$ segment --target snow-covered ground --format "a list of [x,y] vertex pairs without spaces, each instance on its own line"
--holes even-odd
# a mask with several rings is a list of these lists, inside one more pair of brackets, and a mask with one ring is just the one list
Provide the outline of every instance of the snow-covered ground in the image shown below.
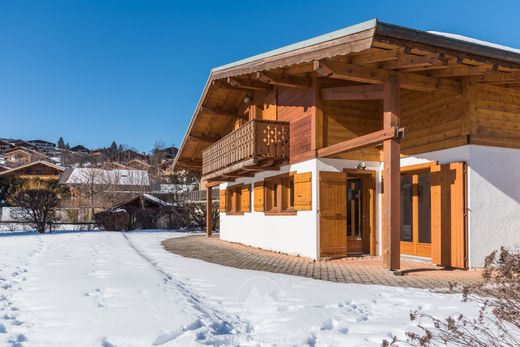
[[182,237],[182,233],[156,231],[124,233],[96,232],[63,232],[41,235],[30,233],[0,233],[0,346],[149,346],[242,345],[379,346],[383,338],[389,338],[395,334],[401,336],[410,329],[409,312],[417,308],[441,318],[457,311],[473,316],[477,308],[461,303],[459,295],[441,294],[426,290],[398,288],[372,285],[341,284],[285,275],[230,268],[178,256],[165,251],[160,244],[165,238]]

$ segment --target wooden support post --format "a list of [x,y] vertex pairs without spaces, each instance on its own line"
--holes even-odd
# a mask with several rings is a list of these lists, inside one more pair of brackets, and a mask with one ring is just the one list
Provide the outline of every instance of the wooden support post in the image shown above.
[[212,227],[213,221],[212,219],[213,217],[212,212],[213,214],[212,197],[212,188],[210,185],[206,190],[206,231],[207,237],[211,237],[212,235]]
[[[383,170],[384,190],[383,233],[383,261],[385,269],[394,270],[400,270],[400,235],[401,229],[400,196],[400,147],[399,138],[392,138],[383,141],[384,172]],[[396,127],[399,128],[400,124],[400,84],[398,75],[390,75],[384,85],[384,128]]]

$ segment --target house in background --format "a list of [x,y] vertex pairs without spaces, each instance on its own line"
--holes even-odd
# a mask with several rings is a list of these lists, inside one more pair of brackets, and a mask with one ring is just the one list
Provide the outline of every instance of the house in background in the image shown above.
[[39,139],[35,139],[37,140],[32,140],[26,141],[37,147],[38,150],[44,152],[53,152],[56,148],[56,144],[51,142]]
[[73,208],[94,209],[107,209],[115,204],[150,190],[150,179],[147,171],[141,170],[118,169],[86,168],[67,168],[58,183],[68,187],[71,194],[70,200],[62,203],[63,207]]
[[161,209],[167,207],[174,205],[151,194],[144,193],[135,196],[129,199],[119,203],[113,206],[112,209],[123,209],[130,215],[130,229],[162,228],[166,228],[173,222],[170,220],[173,216],[169,213],[162,213]]
[[4,153],[9,150],[15,147],[15,146],[10,140],[6,139],[0,139],[0,153]]
[[400,269],[400,255],[425,260],[438,265],[462,268],[482,266],[486,255],[502,246],[518,246],[520,242],[520,186],[517,181],[520,166],[520,51],[454,35],[420,31],[373,20],[213,69],[210,75],[174,163],[174,170],[199,171],[207,188],[220,187],[220,239],[317,259],[359,254],[382,255],[386,269]]
[[30,142],[25,140],[19,139],[15,139],[17,140],[12,140],[12,143],[17,147],[22,147],[28,149],[35,150],[33,151],[38,151],[38,147]]
[[37,179],[42,180],[53,180],[58,181],[65,170],[63,167],[54,164],[46,161],[35,161],[14,168],[10,168],[7,170],[2,170],[0,167],[0,177],[17,178],[27,180],[33,180]]
[[86,153],[86,154],[90,153],[90,150],[82,145],[78,145],[71,148],[70,149],[71,151],[81,153]]
[[32,149],[18,146],[10,149],[6,151],[4,155],[5,157],[5,164],[8,166],[14,167],[27,164],[32,162],[39,161],[47,161],[50,159],[45,155]]
[[129,161],[124,165],[127,166],[129,168],[140,170],[144,170],[148,171],[151,169],[151,165],[139,159],[134,159]]

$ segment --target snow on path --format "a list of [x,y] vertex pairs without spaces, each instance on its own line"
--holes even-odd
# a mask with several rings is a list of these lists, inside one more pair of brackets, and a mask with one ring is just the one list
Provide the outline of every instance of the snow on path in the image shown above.
[[410,328],[409,311],[418,308],[441,317],[455,312],[474,313],[476,308],[460,303],[460,295],[435,294],[425,290],[350,284],[340,284],[278,274],[230,268],[178,256],[164,250],[160,243],[167,238],[184,236],[173,232],[134,232],[130,233],[72,232],[46,235],[8,234],[0,235],[0,346],[20,347],[37,346],[86,346],[119,347],[123,346],[266,345],[353,346],[380,345],[382,339],[396,334],[401,335]]
[[169,274],[186,287],[196,292],[208,306],[221,308],[230,314],[240,316],[243,321],[247,321],[251,330],[244,339],[238,336],[232,341],[237,345],[258,345],[256,344],[298,346],[302,345],[317,346],[380,346],[383,338],[391,339],[395,333],[404,338],[404,333],[411,328],[409,316],[410,311],[418,309],[439,317],[444,317],[455,312],[460,312],[471,315],[476,314],[476,308],[468,304],[461,304],[461,295],[453,295],[434,293],[428,290],[370,285],[346,284],[329,282],[287,275],[231,268],[194,259],[186,258],[166,252],[159,243],[165,236],[158,234],[130,233],[126,236],[136,248],[162,271]]

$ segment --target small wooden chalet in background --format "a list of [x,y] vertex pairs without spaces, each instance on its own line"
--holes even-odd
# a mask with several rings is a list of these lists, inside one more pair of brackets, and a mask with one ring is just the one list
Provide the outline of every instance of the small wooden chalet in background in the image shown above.
[[43,180],[54,180],[58,181],[65,170],[63,167],[44,161],[36,161],[13,168],[8,169],[3,171],[0,168],[0,177],[20,178],[26,180],[38,179]]
[[206,188],[220,187],[220,239],[313,258],[333,257],[357,254],[382,255],[386,269],[400,269],[400,255],[425,259],[435,264],[463,268],[482,265],[485,255],[502,246],[520,245],[520,185],[518,179],[520,164],[520,51],[456,35],[426,32],[372,20],[357,25],[213,69],[195,111],[174,163],[174,170],[187,169],[200,172]]
[[4,155],[5,157],[5,165],[13,167],[24,165],[32,162],[39,161],[48,161],[49,159],[47,156],[37,151],[27,148],[18,146],[7,150]]

